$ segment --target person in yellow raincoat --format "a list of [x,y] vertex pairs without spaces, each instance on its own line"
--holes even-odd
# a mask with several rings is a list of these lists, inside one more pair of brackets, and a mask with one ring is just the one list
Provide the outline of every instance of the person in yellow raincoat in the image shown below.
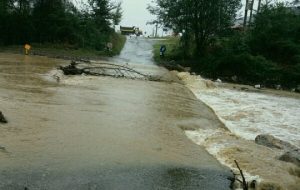
[[32,47],[28,44],[25,44],[24,48],[25,50],[25,54],[28,55],[31,48]]

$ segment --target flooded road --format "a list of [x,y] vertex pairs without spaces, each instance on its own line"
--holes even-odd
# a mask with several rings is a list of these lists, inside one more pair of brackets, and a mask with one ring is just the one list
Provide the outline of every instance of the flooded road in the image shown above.
[[[120,79],[106,77],[74,76],[62,77],[58,83],[53,77],[56,66],[69,62],[41,57],[35,57],[0,53],[0,109],[6,117],[9,123],[5,125],[0,124],[0,146],[6,149],[0,151],[0,189],[49,189],[183,189],[229,189],[230,181],[226,178],[232,175],[228,169],[220,165],[213,157],[186,138],[183,129],[189,129],[201,127],[218,128],[223,126],[211,110],[197,100],[191,92],[180,83],[162,83],[138,80]],[[145,65],[132,65],[136,68],[148,73],[168,76],[169,72],[156,66],[145,55]],[[134,56],[134,50],[152,43],[142,39],[138,44],[132,39],[127,42],[124,51],[132,50],[128,57],[130,61]],[[147,49],[146,52],[151,54],[151,50]]]
[[132,37],[128,37],[127,41],[120,55],[113,58],[114,63],[115,62],[124,63],[135,63],[147,65],[153,65],[153,56],[152,52],[154,43],[158,40],[151,39]]

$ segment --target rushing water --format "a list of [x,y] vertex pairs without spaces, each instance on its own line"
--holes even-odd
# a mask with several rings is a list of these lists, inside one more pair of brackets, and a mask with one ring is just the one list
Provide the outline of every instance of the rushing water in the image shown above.
[[120,55],[113,58],[112,61],[116,62],[127,63],[135,63],[147,65],[152,65],[154,64],[153,59],[153,53],[152,55],[153,46],[154,42],[155,44],[155,40],[147,39],[146,38],[128,37],[125,45]]
[[[269,134],[300,147],[300,99],[297,98],[283,97],[260,93],[252,92],[247,92],[240,90],[234,90],[226,88],[209,88],[201,86],[199,89],[194,80],[194,84],[187,83],[190,88],[197,97],[213,109],[229,130],[236,135],[248,140],[254,140],[257,135],[262,134]],[[203,79],[199,78],[198,83],[202,83]]]
[[300,184],[299,175],[299,170],[296,166],[280,161],[276,159],[282,152],[278,150],[274,150],[261,146],[256,145],[254,142],[255,137],[260,134],[269,134],[300,147],[300,99],[296,98],[282,97],[266,94],[235,90],[222,87],[222,84],[203,79],[199,76],[193,76],[187,73],[178,73],[178,77],[185,82],[186,86],[202,101],[212,108],[228,130],[220,128],[216,129],[210,128],[202,128],[195,130],[186,130],[186,135],[194,142],[199,145],[203,146],[222,163],[230,167],[238,173],[235,165],[233,161],[238,160],[243,168],[247,173],[247,181],[255,180],[261,184],[260,188],[272,187],[278,189],[298,189]]

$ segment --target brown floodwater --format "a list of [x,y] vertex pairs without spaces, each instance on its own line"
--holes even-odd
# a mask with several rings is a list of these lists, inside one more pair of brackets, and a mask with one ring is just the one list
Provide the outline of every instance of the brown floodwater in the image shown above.
[[[176,82],[154,82],[139,80],[119,79],[108,77],[74,76],[62,76],[55,68],[62,64],[68,64],[68,61],[59,60],[42,57],[0,53],[0,109],[8,120],[8,124],[0,124],[0,146],[6,149],[0,151],[0,189],[23,189],[27,187],[31,189],[229,189],[231,172],[220,164],[204,150],[187,139],[182,129],[196,128],[202,126],[215,128],[223,127],[212,111],[196,99],[193,94],[182,85]],[[153,65],[149,64],[144,66],[132,65],[137,69],[147,73],[171,77],[168,71]],[[60,81],[55,80],[53,72],[60,76]]]

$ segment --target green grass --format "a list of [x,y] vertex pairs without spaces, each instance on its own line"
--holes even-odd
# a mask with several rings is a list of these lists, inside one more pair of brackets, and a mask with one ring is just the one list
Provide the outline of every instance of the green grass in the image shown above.
[[126,36],[124,36],[119,34],[116,34],[112,35],[111,39],[110,39],[113,44],[113,49],[111,53],[111,55],[119,55],[124,47],[126,40]]
[[[90,48],[79,48],[73,45],[65,44],[52,44],[48,43],[44,44],[38,44],[36,43],[30,44],[32,48],[30,52],[30,54],[35,55],[41,55],[50,57],[70,59],[79,58],[100,59],[103,57],[107,57],[116,55],[120,54],[120,53],[123,48],[126,41],[126,37],[118,34],[113,34],[115,35],[112,35],[110,40],[113,44],[113,48],[111,52],[105,51],[106,50],[100,51],[98,51],[94,49]],[[24,50],[23,45],[13,45],[11,46],[4,46],[0,47],[0,52],[15,53],[20,54],[24,54]]]
[[[155,62],[159,64],[164,62],[169,61],[176,59],[177,59],[178,53],[179,42],[179,38],[175,37],[170,37],[168,38],[163,38],[164,40],[159,41],[154,44],[154,48],[153,52],[154,54],[154,58]],[[162,45],[166,45],[167,49],[166,54],[165,52],[165,57],[163,58],[160,57],[160,46]]]

